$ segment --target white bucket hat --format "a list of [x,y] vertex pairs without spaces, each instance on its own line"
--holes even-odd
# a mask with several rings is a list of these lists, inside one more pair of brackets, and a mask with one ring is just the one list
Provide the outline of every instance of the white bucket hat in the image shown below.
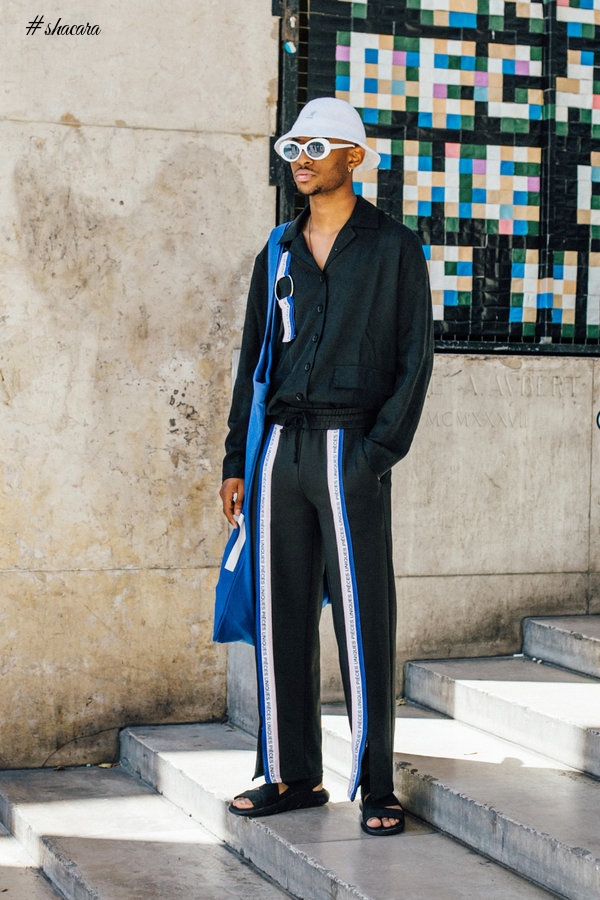
[[362,163],[353,170],[359,172],[377,168],[380,162],[380,155],[367,145],[364,125],[356,109],[344,100],[329,97],[312,100],[304,106],[291,130],[277,140],[275,144],[275,151],[284,141],[298,137],[311,137],[334,138],[356,144],[366,150]]

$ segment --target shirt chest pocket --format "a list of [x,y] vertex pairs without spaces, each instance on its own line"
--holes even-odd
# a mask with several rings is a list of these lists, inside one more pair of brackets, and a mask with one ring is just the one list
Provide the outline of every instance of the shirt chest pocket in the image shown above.
[[352,393],[356,396],[359,405],[371,401],[380,402],[392,394],[394,385],[394,374],[383,370],[367,366],[353,365],[340,365],[333,368],[333,387],[338,391]]

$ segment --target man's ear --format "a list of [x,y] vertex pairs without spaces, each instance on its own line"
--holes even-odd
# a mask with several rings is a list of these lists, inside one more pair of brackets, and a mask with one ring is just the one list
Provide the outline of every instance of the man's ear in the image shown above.
[[348,165],[349,169],[353,170],[359,166],[362,162],[364,158],[365,154],[365,149],[359,146],[356,146],[348,150]]

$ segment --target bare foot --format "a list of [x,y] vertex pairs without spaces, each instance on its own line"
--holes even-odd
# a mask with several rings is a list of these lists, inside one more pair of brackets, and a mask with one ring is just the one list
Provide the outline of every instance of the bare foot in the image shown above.
[[[377,828],[382,827],[387,828],[396,826],[400,820],[388,817],[381,819],[375,817],[367,820],[367,825],[372,828]],[[389,806],[390,810],[395,809],[401,809],[401,807],[390,807]]]
[[[401,820],[390,816],[380,819],[376,817],[371,817],[366,821],[366,825],[371,828],[388,828],[396,826]],[[393,804],[395,805],[387,806],[385,808],[390,810],[403,808],[399,805]]]

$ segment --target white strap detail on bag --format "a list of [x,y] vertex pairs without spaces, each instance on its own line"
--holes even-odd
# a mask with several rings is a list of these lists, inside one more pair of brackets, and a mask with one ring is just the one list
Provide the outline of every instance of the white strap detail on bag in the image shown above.
[[[281,311],[284,334],[283,332],[282,342],[290,342],[295,338],[296,334],[294,310],[293,287],[293,283],[289,274],[291,260],[289,251],[285,250],[282,254],[277,271],[275,283],[275,295]],[[289,278],[291,287],[290,293],[286,296],[282,298],[279,297],[276,290],[278,282],[285,277]]]
[[244,516],[241,512],[238,521],[238,526],[239,534],[224,565],[225,569],[231,572],[235,570],[241,552],[245,543],[246,537],[246,530]]

